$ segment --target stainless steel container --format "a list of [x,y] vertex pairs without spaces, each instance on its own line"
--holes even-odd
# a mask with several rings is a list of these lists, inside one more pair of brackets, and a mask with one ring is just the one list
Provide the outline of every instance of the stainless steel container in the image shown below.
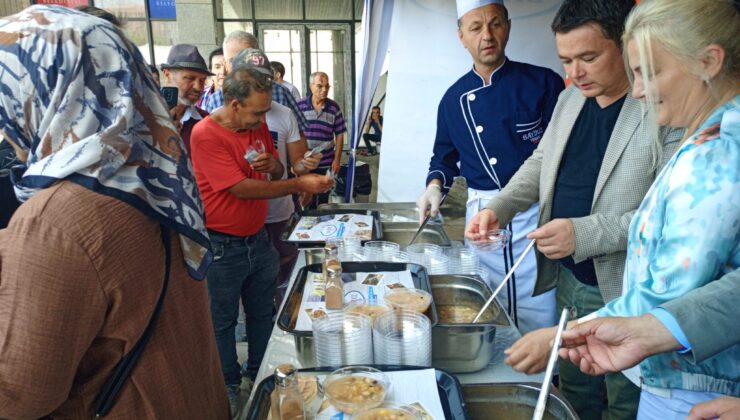
[[[405,223],[381,222],[383,234],[382,240],[397,243],[403,248],[407,245],[419,227],[418,223]],[[449,246],[451,243],[442,225],[436,224],[427,224],[415,242],[418,243],[429,243],[439,245],[444,247]],[[323,249],[317,248],[312,249],[305,249],[306,266],[323,262]]]
[[[309,272],[321,272],[321,264],[302,267],[299,273],[287,295],[285,303],[278,313],[277,324],[279,328],[293,335],[296,348],[296,356],[302,368],[315,367],[313,346],[314,347],[313,333],[309,331],[296,331],[295,328],[307,277]],[[343,262],[342,266],[345,273],[360,272],[409,271],[415,287],[426,291],[431,292],[431,286],[425,269],[417,264],[405,263],[361,262]],[[437,324],[438,318],[434,301],[424,314],[430,319],[432,326]]]
[[[500,383],[498,384],[480,384],[463,386],[463,394],[467,411],[471,420],[531,420],[539,393],[541,384],[529,383]],[[579,420],[574,410],[557,389],[551,387],[551,393],[548,400],[544,420]]]
[[[415,203],[338,203],[322,205],[319,209],[334,210],[371,210],[378,211],[383,229],[383,235],[382,240],[399,243],[402,248],[406,246],[418,229],[418,211]],[[442,225],[431,223],[424,228],[415,242],[420,243],[431,243],[443,246],[450,246],[450,240]],[[444,214],[449,214],[453,217],[461,210],[445,208]]]
[[[509,326],[509,321],[498,302],[494,301],[487,311],[490,322],[470,323],[450,323],[442,320],[432,329],[432,366],[455,373],[465,373],[478,371],[487,366],[494,354],[494,340],[497,326]],[[435,305],[439,308],[448,305],[463,305],[480,310],[492,293],[491,289],[477,276],[471,275],[429,275]]]
[[[415,234],[419,227],[418,222],[406,223],[382,222],[383,230],[383,240],[398,243],[403,248],[407,246]],[[442,225],[441,224],[426,224],[414,243],[429,243],[439,245],[445,247],[450,245],[450,241]]]
[[377,210],[380,214],[380,219],[382,223],[393,222],[402,222],[415,223],[419,218],[416,203],[410,202],[404,203],[338,203],[324,204],[319,207],[320,209],[335,210],[345,210],[349,209],[356,210]]

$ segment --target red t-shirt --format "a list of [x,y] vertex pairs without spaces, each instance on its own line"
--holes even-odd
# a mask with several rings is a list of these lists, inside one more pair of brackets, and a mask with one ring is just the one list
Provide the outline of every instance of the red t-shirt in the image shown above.
[[257,129],[236,133],[221,126],[208,116],[193,127],[190,143],[192,162],[197,183],[205,206],[206,220],[206,228],[236,236],[249,236],[258,232],[264,225],[268,207],[268,200],[243,200],[228,192],[229,188],[246,178],[264,179],[262,175],[254,170],[244,157],[250,145],[256,149],[257,140],[261,140],[265,147],[265,151],[277,157],[267,126],[263,123]]

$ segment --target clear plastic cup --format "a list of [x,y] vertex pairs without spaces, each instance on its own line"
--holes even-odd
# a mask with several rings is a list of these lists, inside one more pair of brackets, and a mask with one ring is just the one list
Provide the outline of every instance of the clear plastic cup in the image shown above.
[[411,257],[410,256],[407,252],[403,251],[399,251],[393,255],[390,260],[391,262],[406,263],[411,263],[412,261]]
[[373,323],[373,347],[376,364],[396,364],[416,366],[431,366],[432,355],[431,342],[431,323],[427,317],[414,311],[404,310],[396,310],[378,316]]
[[416,243],[406,247],[406,251],[409,255],[413,263],[414,263],[424,266],[429,271],[431,271],[433,261],[435,264],[435,270],[438,271],[443,268],[447,268],[443,264],[441,260],[445,258],[443,248],[436,244],[422,243]]
[[422,256],[431,255],[438,255],[443,254],[443,248],[439,245],[427,243],[416,243],[410,245],[406,247],[406,252],[412,255],[424,255]]
[[467,244],[480,252],[492,252],[504,248],[509,243],[511,236],[511,232],[504,229],[490,230],[484,235],[474,240],[467,239]]
[[354,313],[332,312],[313,321],[314,354],[316,366],[334,366],[358,364],[373,364],[372,339],[372,319],[368,316]]
[[354,237],[343,237],[338,244],[338,256],[341,261],[365,261],[365,255],[360,238]]
[[430,255],[427,260],[427,264],[426,266],[428,269],[430,274],[447,274],[449,271],[449,257],[442,253],[437,255]]
[[364,248],[367,260],[372,261],[390,261],[395,254],[400,251],[400,245],[396,243],[387,241],[370,241],[365,243]]

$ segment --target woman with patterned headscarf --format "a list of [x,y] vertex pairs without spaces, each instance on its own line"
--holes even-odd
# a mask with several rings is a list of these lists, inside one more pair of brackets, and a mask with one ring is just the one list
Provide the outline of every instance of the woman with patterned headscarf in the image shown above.
[[204,275],[211,260],[201,201],[182,143],[146,66],[136,47],[111,23],[67,8],[34,5],[20,13],[0,19],[0,128],[14,145],[28,156],[25,164],[14,167],[11,173],[16,194],[23,203],[0,236],[0,418],[89,418],[105,412],[109,418],[229,418],[229,410],[210,318]]

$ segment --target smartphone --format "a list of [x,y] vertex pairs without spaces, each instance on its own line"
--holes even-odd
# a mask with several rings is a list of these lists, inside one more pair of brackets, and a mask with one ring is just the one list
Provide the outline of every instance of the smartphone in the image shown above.
[[161,95],[162,95],[166,102],[168,109],[175,107],[178,103],[178,87],[162,87],[160,90]]

